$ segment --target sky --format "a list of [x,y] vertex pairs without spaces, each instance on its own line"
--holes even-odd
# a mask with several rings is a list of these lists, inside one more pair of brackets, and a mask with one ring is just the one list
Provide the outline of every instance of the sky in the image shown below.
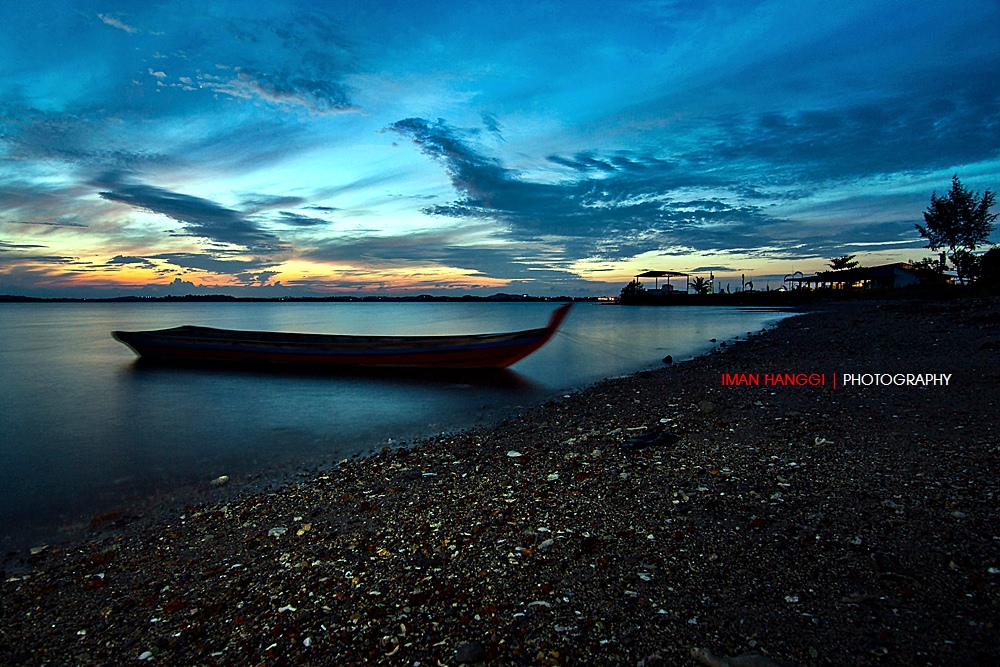
[[830,258],[853,253],[865,266],[932,256],[915,229],[933,193],[946,194],[954,173],[973,191],[997,190],[1000,171],[1000,4],[995,0],[818,2],[811,0],[436,2],[330,2],[179,0],[164,2],[52,0],[0,4],[0,294],[59,297],[221,293],[239,296],[283,296],[525,293],[540,296],[613,294],[642,270],[669,270],[779,287],[785,275],[825,269]]

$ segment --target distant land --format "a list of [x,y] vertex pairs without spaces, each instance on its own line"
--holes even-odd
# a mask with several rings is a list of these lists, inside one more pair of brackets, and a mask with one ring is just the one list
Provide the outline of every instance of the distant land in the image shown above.
[[0,303],[54,303],[75,302],[98,303],[122,303],[267,302],[290,302],[295,303],[314,302],[343,303],[374,302],[475,302],[498,303],[525,302],[584,302],[641,306],[722,306],[745,307],[795,307],[825,302],[854,300],[941,299],[947,300],[969,296],[982,296],[974,287],[949,285],[936,287],[920,286],[886,289],[795,290],[788,291],[764,290],[706,294],[674,293],[667,295],[648,293],[624,303],[613,301],[606,297],[541,296],[501,293],[490,295],[441,296],[428,294],[396,296],[382,295],[339,295],[319,297],[238,297],[229,295],[131,296],[79,298],[57,297],[35,297],[12,295],[0,295]]
[[599,297],[574,297],[566,296],[544,297],[499,293],[487,296],[439,296],[424,294],[412,296],[352,296],[348,295],[319,297],[239,297],[228,295],[171,295],[154,297],[132,296],[80,298],[58,297],[34,297],[11,295],[0,295],[0,303],[33,302],[233,302],[597,302]]

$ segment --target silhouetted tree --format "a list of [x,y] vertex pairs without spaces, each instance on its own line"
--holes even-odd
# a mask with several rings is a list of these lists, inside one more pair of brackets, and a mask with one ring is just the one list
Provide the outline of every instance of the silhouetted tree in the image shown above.
[[965,280],[974,281],[978,279],[980,274],[980,257],[965,249],[961,248],[954,251],[950,259],[952,264],[955,268],[961,282],[965,282]]
[[708,279],[698,276],[691,283],[691,288],[694,289],[696,294],[703,295],[708,293],[711,285]]
[[918,263],[908,259],[907,263],[913,266],[917,272],[921,283],[934,285],[943,284],[947,281],[944,272],[946,267],[940,260],[924,257]]
[[633,300],[637,297],[645,293],[645,289],[642,283],[636,279],[635,279],[622,288],[620,295],[620,299],[623,301]]
[[919,270],[926,271],[931,271],[939,273],[943,273],[945,271],[946,267],[942,260],[938,260],[933,258],[926,257],[915,263],[912,259],[906,261],[907,263],[912,265]]
[[829,265],[832,270],[843,270],[857,268],[860,266],[859,262],[855,260],[856,255],[850,254],[830,259]]
[[952,180],[952,186],[947,195],[939,199],[933,192],[930,205],[923,215],[927,226],[915,225],[921,236],[928,240],[927,247],[935,250],[948,249],[950,259],[957,272],[959,281],[964,283],[969,271],[974,269],[975,262],[969,259],[980,244],[990,244],[988,238],[994,227],[993,223],[999,215],[988,213],[995,200],[995,194],[987,189],[981,197],[963,186],[956,173]]

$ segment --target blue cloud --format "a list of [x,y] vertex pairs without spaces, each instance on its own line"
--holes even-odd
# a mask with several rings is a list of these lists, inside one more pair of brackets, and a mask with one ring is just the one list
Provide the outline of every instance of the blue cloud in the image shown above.
[[672,162],[653,157],[620,153],[600,160],[589,153],[563,159],[549,157],[550,161],[572,168],[576,178],[560,183],[533,183],[472,147],[464,134],[442,121],[432,123],[418,117],[395,122],[387,129],[410,138],[418,148],[444,166],[460,199],[448,204],[428,207],[423,210],[433,216],[496,220],[508,224],[516,238],[530,238],[550,234],[566,237],[576,246],[571,257],[586,257],[598,252],[599,241],[611,240],[618,249],[609,256],[620,257],[658,247],[670,240],[714,248],[741,238],[749,243],[757,228],[772,221],[755,206],[735,206],[718,199],[676,197],[672,192],[685,186],[722,186],[717,176],[689,174]]
[[280,195],[250,195],[244,196],[240,204],[240,208],[248,214],[258,213],[262,211],[288,207],[295,207],[303,204],[307,201],[301,197]]
[[277,223],[296,227],[306,227],[325,226],[331,223],[327,220],[303,215],[291,212],[283,211],[279,213],[279,217],[276,221]]

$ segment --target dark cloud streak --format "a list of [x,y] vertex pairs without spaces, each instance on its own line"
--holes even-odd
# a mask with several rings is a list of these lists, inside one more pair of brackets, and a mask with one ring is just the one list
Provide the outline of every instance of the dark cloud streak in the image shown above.
[[0,251],[7,251],[15,249],[43,248],[48,246],[33,244],[16,244],[0,241]]
[[222,259],[207,253],[163,253],[147,257],[151,260],[161,260],[182,268],[199,270],[221,275],[233,275],[250,271],[259,271],[270,265],[268,262],[259,260],[244,260]]
[[296,227],[308,227],[327,226],[331,224],[328,220],[303,215],[291,212],[281,211],[276,223]]
[[88,226],[80,223],[51,221],[19,221],[14,224],[56,227],[85,228]]
[[115,175],[109,175],[97,180],[94,185],[110,188],[100,191],[99,195],[106,200],[125,204],[134,208],[163,215],[184,224],[186,232],[193,236],[205,238],[221,243],[241,246],[256,252],[274,252],[282,249],[283,245],[278,237],[260,229],[258,225],[247,218],[241,212],[227,208],[209,200],[145,184],[126,182]]

